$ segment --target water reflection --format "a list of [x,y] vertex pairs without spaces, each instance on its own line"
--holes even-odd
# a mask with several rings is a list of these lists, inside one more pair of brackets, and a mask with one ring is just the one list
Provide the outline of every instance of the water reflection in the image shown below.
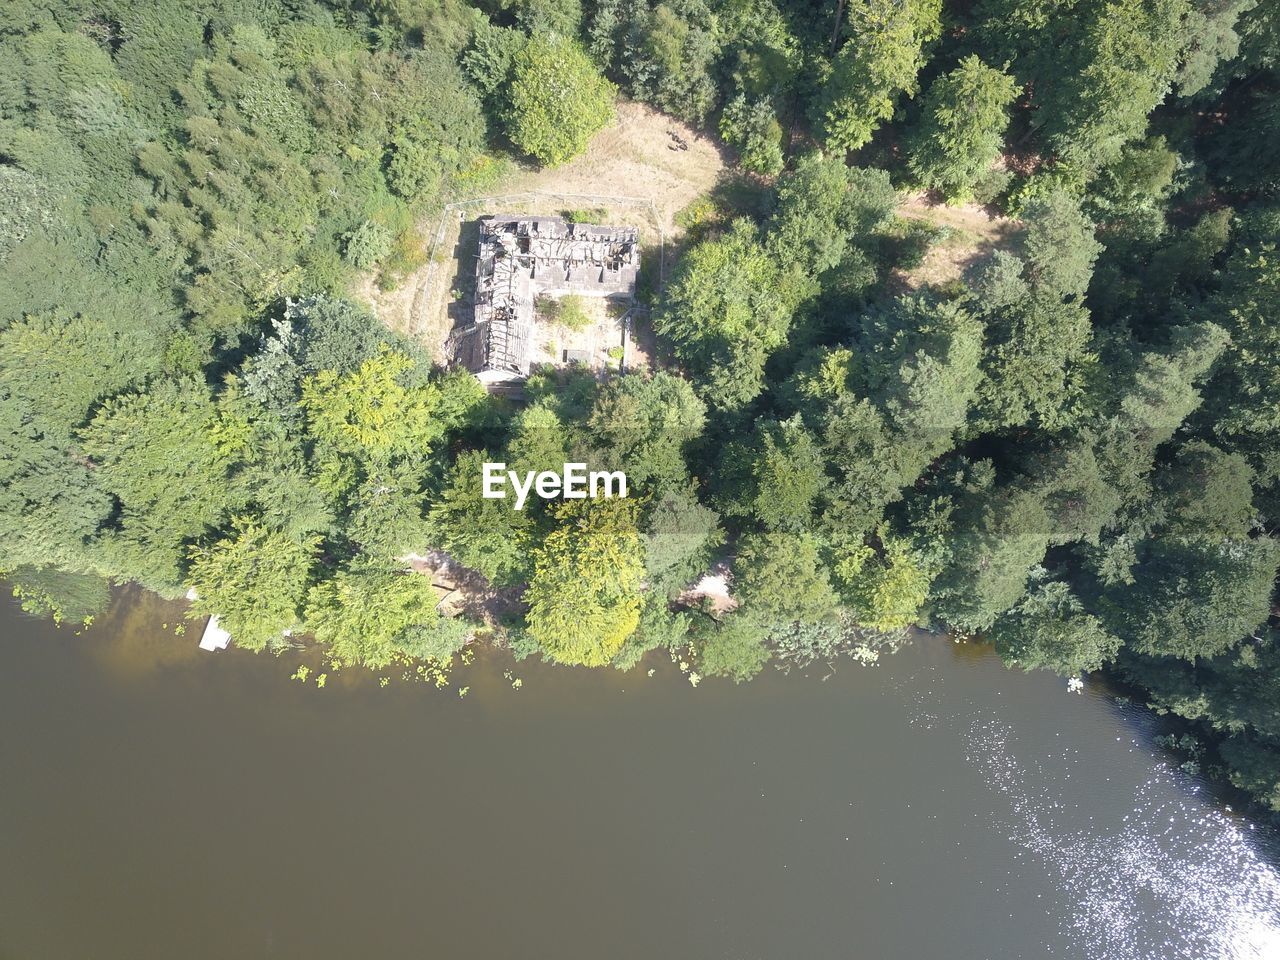
[[178,665],[197,663],[201,652],[197,646],[203,621],[186,621],[185,614],[188,604],[183,600],[167,600],[152,592],[131,586],[114,589],[109,607],[97,616],[93,624],[82,631],[91,642],[84,648],[116,677],[138,679]]

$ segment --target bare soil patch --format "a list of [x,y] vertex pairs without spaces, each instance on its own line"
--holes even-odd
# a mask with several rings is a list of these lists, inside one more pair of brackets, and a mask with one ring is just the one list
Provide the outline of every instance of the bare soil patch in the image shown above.
[[[633,197],[653,203],[667,235],[676,233],[675,214],[716,185],[726,166],[726,157],[715,142],[683,123],[640,103],[619,102],[617,123],[597,133],[585,154],[562,166],[518,174],[509,185],[511,192],[529,191]],[[687,146],[681,150],[676,137]]]
[[521,600],[525,587],[494,588],[483,575],[460,564],[445,551],[433,549],[424,554],[409,554],[402,558],[409,570],[430,578],[439,600],[437,610],[443,615],[451,617],[461,615],[470,620],[494,627],[505,619],[525,611]]

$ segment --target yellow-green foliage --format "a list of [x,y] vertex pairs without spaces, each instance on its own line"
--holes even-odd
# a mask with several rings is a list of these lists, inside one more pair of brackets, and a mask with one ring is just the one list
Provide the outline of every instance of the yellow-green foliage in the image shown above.
[[923,562],[906,540],[888,535],[882,530],[882,552],[878,554],[868,546],[857,549],[835,565],[836,577],[844,584],[859,624],[872,629],[886,631],[904,628],[916,622],[927,597],[931,577]]
[[585,309],[584,301],[581,296],[570,294],[557,299],[545,298],[538,303],[539,311],[560,325],[572,331],[581,331],[590,325],[591,319]]
[[442,407],[442,390],[434,383],[415,383],[410,376],[416,365],[406,354],[387,349],[363,362],[357,370],[344,376],[332,370],[323,370],[303,383],[301,402],[315,443],[322,487],[336,495],[348,492],[359,481],[362,470],[383,468],[394,462],[426,457],[449,425]]
[[217,615],[238,646],[253,650],[260,650],[280,640],[284,631],[296,626],[320,537],[299,540],[250,517],[237,517],[232,522],[230,534],[207,546],[199,545],[191,548],[187,583],[198,592],[190,612],[197,616]]
[[375,669],[387,666],[397,654],[412,653],[421,643],[420,632],[440,632],[443,622],[436,609],[438,598],[429,577],[401,571],[390,565],[359,561],[312,588],[307,599],[306,624],[318,641],[328,645],[330,657],[344,663],[358,663]]
[[569,295],[561,299],[561,306],[559,322],[570,330],[579,331],[584,329],[590,325],[591,319],[586,311],[583,298],[576,295]]
[[561,663],[601,666],[609,662],[638,625],[642,602],[643,552],[637,525],[636,501],[620,498],[568,502],[556,512],[558,526],[549,534],[535,557],[535,571],[525,598],[529,602],[528,632],[549,658]]

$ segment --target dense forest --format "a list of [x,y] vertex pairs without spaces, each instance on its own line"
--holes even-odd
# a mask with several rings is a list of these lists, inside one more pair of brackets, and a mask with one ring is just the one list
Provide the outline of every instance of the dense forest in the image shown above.
[[[1273,615],[1280,540],[1280,5],[1254,0],[256,0],[10,0],[0,27],[0,563],[28,609],[79,622],[104,603],[109,583],[135,582],[171,597],[196,589],[193,615],[217,614],[242,648],[277,650],[305,631],[342,663],[446,662],[470,640],[486,639],[563,663],[628,668],[659,647],[689,658],[693,675],[747,679],[771,661],[783,668],[891,647],[912,624],[987,638],[1010,666],[1076,675],[1105,668],[1187,723],[1207,768],[1280,811],[1280,630]],[[451,198],[483,195],[515,164],[562,164],[611,121],[617,96],[650,104],[721,139],[737,162],[732,180],[690,210],[676,271],[649,295],[664,360],[652,374],[542,370],[518,401],[488,395],[471,375],[434,366],[430,347],[393,334],[352,291],[362,277],[395,288],[425,262],[424,224]],[[896,215],[904,189],[999,210],[1020,224],[1020,238],[953,283],[905,290],[899,274],[934,239]],[[632,497],[512,506],[480,497],[480,464],[493,459],[526,471],[578,460],[627,470]],[[441,616],[430,580],[405,571],[404,556],[440,548],[520,602],[497,623]],[[675,601],[715,561],[731,562],[737,609],[726,614]]]

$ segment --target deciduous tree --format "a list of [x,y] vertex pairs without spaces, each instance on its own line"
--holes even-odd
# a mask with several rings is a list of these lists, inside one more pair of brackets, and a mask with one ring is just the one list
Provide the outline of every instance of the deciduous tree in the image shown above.
[[829,74],[815,103],[815,118],[822,126],[828,146],[836,150],[852,150],[864,145],[883,121],[891,118],[898,98],[904,93],[912,96],[917,88],[917,76],[925,60],[924,48],[940,35],[941,0],[850,0],[846,7],[847,26],[844,32],[848,39],[836,55]]
[[622,498],[600,500],[568,501],[556,511],[557,525],[535,553],[533,574],[525,599],[529,606],[528,632],[550,659],[568,665],[602,666],[610,662],[638,625],[642,603],[643,551],[637,526],[635,501]]
[[592,135],[613,120],[615,88],[600,73],[576,42],[566,38],[535,36],[515,55],[509,98],[509,135],[521,150],[544,165],[556,165],[565,162],[584,150]]
[[192,546],[188,555],[187,584],[197,592],[190,613],[200,617],[216,615],[237,645],[255,651],[281,645],[284,632],[298,626],[320,538],[312,537],[300,541],[251,517],[233,517],[228,534],[210,543]]
[[990,170],[1000,153],[1009,119],[1008,110],[1018,93],[1017,82],[1004,71],[986,65],[975,55],[962,59],[955,69],[934,81],[924,96],[923,118],[915,136],[909,164],[914,174],[926,188],[941,190],[949,199],[968,200],[974,185]]

